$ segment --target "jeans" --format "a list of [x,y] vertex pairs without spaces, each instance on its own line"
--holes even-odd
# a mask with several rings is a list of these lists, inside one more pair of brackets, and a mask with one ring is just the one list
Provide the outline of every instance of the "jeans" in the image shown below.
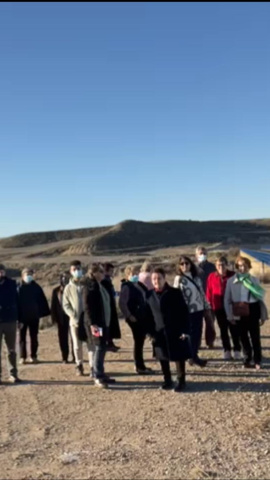
[[203,311],[200,311],[192,313],[189,315],[190,325],[190,335],[192,354],[192,358],[195,363],[199,360],[198,351],[200,346],[202,334],[203,322],[203,317],[204,313]]
[[143,353],[143,349],[146,336],[146,335],[140,323],[136,322],[127,322],[130,327],[133,335],[134,343],[134,351],[133,351],[135,366],[137,370],[144,370],[146,367],[144,362]]
[[239,328],[238,324],[234,325],[230,322],[227,319],[226,313],[224,309],[221,309],[214,312],[219,326],[222,344],[224,351],[231,351],[231,347],[230,334],[232,339],[234,352],[240,352],[241,350],[240,337]]
[[104,363],[106,352],[106,344],[107,343],[103,342],[100,344],[95,346],[95,349],[93,355],[93,369],[94,377],[98,379],[104,377]]
[[1,377],[1,357],[2,343],[2,339],[4,338],[6,345],[8,353],[8,357],[9,371],[11,376],[17,377],[16,354],[16,340],[17,326],[16,322],[8,322],[4,323],[0,323],[0,379]]
[[253,357],[255,364],[260,364],[262,359],[261,347],[260,330],[260,306],[259,301],[255,303],[250,303],[250,313],[249,317],[243,317],[238,321],[239,325],[240,333],[240,337],[243,348],[244,358],[244,363],[250,363]]
[[37,357],[38,345],[39,345],[38,341],[39,323],[39,319],[34,319],[24,323],[20,331],[20,356],[21,358],[26,360],[27,356],[26,342],[26,338],[28,329],[29,329],[30,339],[31,358],[36,359]]

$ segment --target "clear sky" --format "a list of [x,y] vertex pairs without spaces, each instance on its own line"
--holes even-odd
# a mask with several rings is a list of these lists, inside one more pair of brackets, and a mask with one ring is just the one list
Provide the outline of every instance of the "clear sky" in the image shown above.
[[0,237],[26,232],[112,224],[127,219],[155,220],[176,219],[236,219],[270,217],[270,3],[45,3],[11,3],[0,3],[0,176],[1,182]]

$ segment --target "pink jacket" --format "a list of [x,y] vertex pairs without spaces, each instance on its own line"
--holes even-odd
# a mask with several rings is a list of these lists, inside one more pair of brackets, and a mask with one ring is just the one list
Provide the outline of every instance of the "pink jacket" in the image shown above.
[[154,288],[151,279],[151,274],[148,272],[140,272],[139,275],[139,282],[143,283],[148,289],[148,290],[152,290]]

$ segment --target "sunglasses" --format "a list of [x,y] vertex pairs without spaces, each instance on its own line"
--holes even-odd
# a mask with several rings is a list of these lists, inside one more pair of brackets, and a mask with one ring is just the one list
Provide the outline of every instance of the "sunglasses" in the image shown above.
[[180,266],[188,266],[191,264],[188,262],[182,262],[181,261]]

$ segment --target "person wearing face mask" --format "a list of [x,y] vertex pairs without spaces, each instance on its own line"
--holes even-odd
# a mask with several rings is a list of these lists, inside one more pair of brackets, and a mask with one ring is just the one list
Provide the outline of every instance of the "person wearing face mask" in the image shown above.
[[89,363],[90,367],[90,376],[93,365],[93,355],[94,347],[92,342],[89,342],[88,338],[84,329],[84,309],[83,294],[85,286],[85,282],[83,280],[83,274],[81,262],[77,260],[71,262],[70,267],[70,273],[71,277],[68,284],[64,289],[62,303],[64,312],[69,318],[69,322],[73,345],[76,364],[76,375],[80,376],[84,376],[83,359],[83,342],[85,341],[87,345]]
[[50,315],[49,305],[42,288],[34,279],[34,271],[28,267],[22,270],[22,279],[21,283],[18,287],[19,313],[19,320],[21,325],[20,330],[20,364],[25,364],[27,357],[26,339],[28,329],[30,336],[30,346],[31,352],[30,363],[38,363],[37,353],[38,355],[38,335],[40,318]]
[[153,374],[153,371],[145,366],[143,355],[143,350],[146,337],[145,319],[146,307],[146,293],[148,290],[144,284],[140,283],[138,275],[139,273],[138,268],[134,266],[128,266],[125,270],[125,278],[122,282],[119,301],[119,307],[124,317],[132,332],[134,343],[134,354],[135,370],[139,375]]
[[239,333],[237,326],[228,321],[224,306],[224,298],[227,282],[234,274],[234,272],[228,269],[228,262],[226,256],[219,256],[216,261],[216,267],[217,271],[210,274],[207,281],[206,297],[210,304],[216,318],[219,326],[221,339],[224,352],[224,360],[232,360],[231,349],[232,351],[230,335],[233,343],[234,355],[235,360],[241,360],[241,347]]
[[[52,293],[51,306],[51,313],[52,323],[57,325],[58,331],[58,337],[60,349],[61,350],[63,363],[67,364],[69,355],[69,340],[70,332],[69,321],[69,317],[65,313],[63,309],[62,303],[63,297],[63,292],[65,287],[69,281],[69,275],[64,273],[60,277],[60,285],[53,289]],[[75,363],[75,357],[72,342],[71,340],[72,363]]]
[[268,318],[268,312],[264,300],[265,291],[261,286],[259,280],[250,274],[250,270],[252,266],[248,257],[239,256],[235,262],[235,266],[237,273],[228,280],[225,292],[224,303],[228,320],[233,324],[238,326],[244,355],[244,368],[253,368],[252,360],[257,371],[261,369],[262,353],[260,332],[260,328]]
[[[210,274],[216,271],[215,265],[207,260],[207,251],[205,247],[197,246],[195,253],[197,262],[198,272],[200,277],[202,281],[204,291],[206,294],[207,282],[208,278]],[[208,348],[214,348],[214,344],[216,336],[215,328],[214,323],[209,316],[204,317],[205,327],[205,343]]]
[[9,383],[16,383],[21,382],[18,376],[16,357],[16,337],[18,317],[18,299],[16,283],[15,281],[7,277],[5,266],[1,264],[0,267],[0,384],[2,384],[1,375],[1,361],[2,339],[5,339],[8,354],[9,374]]

